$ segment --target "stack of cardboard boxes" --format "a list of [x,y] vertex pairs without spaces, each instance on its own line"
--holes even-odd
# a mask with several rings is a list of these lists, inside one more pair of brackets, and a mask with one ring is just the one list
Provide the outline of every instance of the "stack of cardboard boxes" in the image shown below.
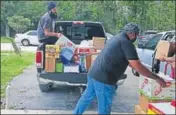
[[[140,76],[139,81],[139,89],[140,93],[139,98],[139,105],[135,105],[135,114],[164,114],[175,113],[175,108],[171,106],[171,100],[175,99],[175,80],[168,76],[160,73],[159,76],[163,78],[166,81],[167,85],[165,88],[162,88],[155,80],[142,76]],[[155,58],[158,59],[159,59],[164,56],[167,57],[171,56],[171,46],[169,42],[165,41],[160,41],[157,46],[157,48]],[[171,112],[168,112],[169,111]]]
[[175,80],[164,75],[160,75],[167,83],[167,87],[163,88],[154,80],[143,76],[140,76],[139,81],[139,93],[140,91],[139,100],[139,105],[135,105],[135,114],[147,114],[149,109],[149,107],[148,109],[150,103],[158,103],[167,102],[171,102],[171,100],[175,98]]
[[59,53],[60,49],[58,45],[46,45],[45,50],[45,71],[48,72],[55,72],[55,70],[56,58],[60,57],[59,56]]
[[65,36],[62,36],[56,43],[55,45],[46,45],[45,52],[45,71],[48,72],[72,72],[76,73],[83,72],[87,72],[100,51],[103,49],[105,42],[105,38],[95,37],[94,36],[92,42],[93,42],[92,46],[85,47],[79,46],[77,46]]

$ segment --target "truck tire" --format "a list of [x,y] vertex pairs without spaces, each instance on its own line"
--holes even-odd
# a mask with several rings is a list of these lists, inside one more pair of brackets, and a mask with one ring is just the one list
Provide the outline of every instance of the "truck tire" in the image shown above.
[[50,91],[53,87],[53,84],[52,83],[44,84],[40,84],[39,82],[39,87],[41,92],[46,92]]

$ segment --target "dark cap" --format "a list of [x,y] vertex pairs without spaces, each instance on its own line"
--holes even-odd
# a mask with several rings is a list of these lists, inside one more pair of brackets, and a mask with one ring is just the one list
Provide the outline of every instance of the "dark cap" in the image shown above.
[[54,2],[48,2],[47,9],[48,7],[48,11],[49,11],[54,8],[56,7],[56,3]]
[[132,23],[128,23],[128,24],[124,26],[123,30],[126,34],[128,32],[132,32],[138,34],[139,34],[139,28],[137,24],[130,22]]

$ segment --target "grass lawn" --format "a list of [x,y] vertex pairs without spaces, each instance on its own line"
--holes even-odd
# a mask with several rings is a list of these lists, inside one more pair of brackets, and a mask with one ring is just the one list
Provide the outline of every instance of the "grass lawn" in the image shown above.
[[1,37],[0,39],[1,43],[11,43],[11,40],[13,40],[13,38],[8,37],[10,38],[6,37]]
[[24,70],[25,68],[33,63],[34,63],[35,58],[35,54],[33,53],[29,53],[21,52],[21,57],[17,55],[16,54],[11,52],[12,53],[8,52],[1,52],[1,97],[4,97],[5,95],[5,90],[7,86],[9,81],[10,81],[16,76],[23,72],[23,68]]

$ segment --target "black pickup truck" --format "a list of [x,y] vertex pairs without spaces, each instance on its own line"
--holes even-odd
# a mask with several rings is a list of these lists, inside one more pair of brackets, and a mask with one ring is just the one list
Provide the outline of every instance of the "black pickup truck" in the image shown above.
[[[37,76],[39,84],[39,87],[42,92],[46,92],[52,88],[55,84],[60,85],[78,86],[83,87],[85,88],[87,80],[87,73],[60,73],[58,72],[48,73],[44,71],[45,69],[45,53],[44,48],[46,44],[42,44],[42,42],[38,47],[37,51],[36,52],[36,58]],[[74,21],[58,21],[57,23],[56,21],[55,32],[60,32],[72,41],[73,43],[78,44],[83,40],[92,40],[92,37],[103,37],[107,39],[104,28],[102,24],[98,22],[92,22]]]

